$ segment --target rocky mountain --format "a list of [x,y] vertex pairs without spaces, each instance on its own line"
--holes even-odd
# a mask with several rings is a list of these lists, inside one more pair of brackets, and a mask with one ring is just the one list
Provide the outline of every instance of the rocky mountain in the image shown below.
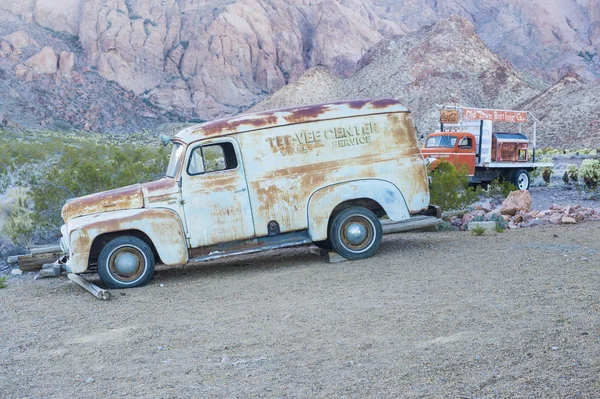
[[317,68],[308,72],[295,82],[290,84],[255,106],[252,110],[259,110],[343,99],[366,98],[396,98],[411,109],[417,130],[421,135],[436,129],[439,116],[436,104],[458,104],[506,109],[534,98],[546,88],[544,82],[538,79],[527,78],[490,50],[475,33],[473,26],[467,19],[455,16],[413,33],[381,41],[359,60],[357,73],[348,78],[338,78],[323,68]]
[[[2,0],[0,7],[28,27],[25,31],[45,28],[47,40],[36,36],[36,41],[41,45],[56,39],[55,54],[65,51],[76,53],[75,69],[88,68],[92,76],[114,82],[135,101],[144,100],[142,108],[160,114],[160,118],[205,119],[240,112],[298,78],[309,68],[325,66],[337,77],[351,77],[361,66],[356,64],[378,42],[411,33],[453,14],[461,15],[473,24],[474,30],[490,48],[513,65],[554,83],[566,71],[576,72],[587,81],[600,77],[598,54],[600,47],[600,5],[597,0],[412,0],[51,0]],[[11,60],[15,65],[5,65],[6,79],[19,76],[29,80],[20,60]],[[0,23],[3,33],[11,34],[4,19]],[[447,41],[444,47],[458,50],[457,44]],[[440,49],[441,44],[429,50],[423,43],[423,52]],[[429,70],[428,80],[435,79]],[[99,127],[111,129],[100,122]],[[89,89],[97,95],[99,90]]]
[[129,91],[124,89],[114,82],[108,81],[85,63],[82,51],[77,42],[67,40],[60,34],[49,34],[47,30],[38,26],[25,23],[14,17],[0,11],[0,126],[35,128],[44,128],[56,130],[125,131],[140,131],[177,118],[174,114],[170,116],[156,107],[146,103]]
[[600,149],[600,84],[596,82],[584,82],[578,75],[571,73],[564,76],[561,80],[538,96],[522,105],[523,109],[529,109],[541,122],[539,129],[542,134],[540,142],[542,146],[547,145],[555,148],[590,149]]

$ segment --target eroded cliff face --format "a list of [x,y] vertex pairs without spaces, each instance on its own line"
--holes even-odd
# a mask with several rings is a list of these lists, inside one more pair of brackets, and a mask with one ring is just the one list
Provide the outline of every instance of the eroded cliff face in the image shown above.
[[600,46],[600,4],[594,0],[511,0],[499,5],[497,1],[457,0],[236,0],[199,1],[195,0],[3,0],[0,7],[24,20],[77,37],[83,49],[85,62],[98,70],[99,74],[165,110],[181,116],[205,119],[239,112],[296,79],[309,68],[321,65],[327,67],[338,77],[353,76],[357,67],[356,62],[375,44],[382,39],[409,33],[451,14],[462,15],[475,24],[475,30],[490,47],[519,67],[526,68],[555,80],[565,71],[575,71],[588,80],[600,76],[598,57]]

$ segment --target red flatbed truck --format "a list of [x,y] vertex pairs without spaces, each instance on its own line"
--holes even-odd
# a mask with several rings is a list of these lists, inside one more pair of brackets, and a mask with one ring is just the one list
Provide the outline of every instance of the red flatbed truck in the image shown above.
[[[536,163],[535,154],[537,120],[529,111],[517,111],[471,108],[456,106],[440,106],[440,130],[429,135],[422,149],[423,155],[428,161],[432,170],[442,161],[447,161],[456,166],[464,165],[469,173],[471,184],[486,184],[497,178],[509,180],[520,190],[525,190],[529,189],[531,179],[530,172],[541,167],[553,167],[552,163]],[[519,131],[515,133],[492,132],[493,122],[513,123],[517,125]],[[522,133],[522,125],[529,120],[533,120],[533,138],[531,142],[527,136]]]

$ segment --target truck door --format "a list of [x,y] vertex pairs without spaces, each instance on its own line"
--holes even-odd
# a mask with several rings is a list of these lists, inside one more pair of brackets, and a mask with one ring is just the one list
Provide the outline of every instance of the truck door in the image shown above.
[[476,142],[474,138],[470,135],[466,135],[459,138],[455,154],[455,159],[453,163],[457,166],[461,164],[466,166],[469,175],[473,176],[475,172],[476,150]]
[[190,147],[182,175],[182,193],[190,247],[192,248],[245,239],[254,237],[254,226],[247,184],[238,144],[236,140],[229,138],[222,138],[200,143]]

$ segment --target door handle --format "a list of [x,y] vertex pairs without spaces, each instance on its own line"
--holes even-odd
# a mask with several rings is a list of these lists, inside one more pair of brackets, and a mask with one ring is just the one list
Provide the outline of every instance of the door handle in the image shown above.
[[243,192],[247,190],[247,188],[243,187],[245,188],[242,188],[238,190],[235,191],[235,193],[238,193]]

